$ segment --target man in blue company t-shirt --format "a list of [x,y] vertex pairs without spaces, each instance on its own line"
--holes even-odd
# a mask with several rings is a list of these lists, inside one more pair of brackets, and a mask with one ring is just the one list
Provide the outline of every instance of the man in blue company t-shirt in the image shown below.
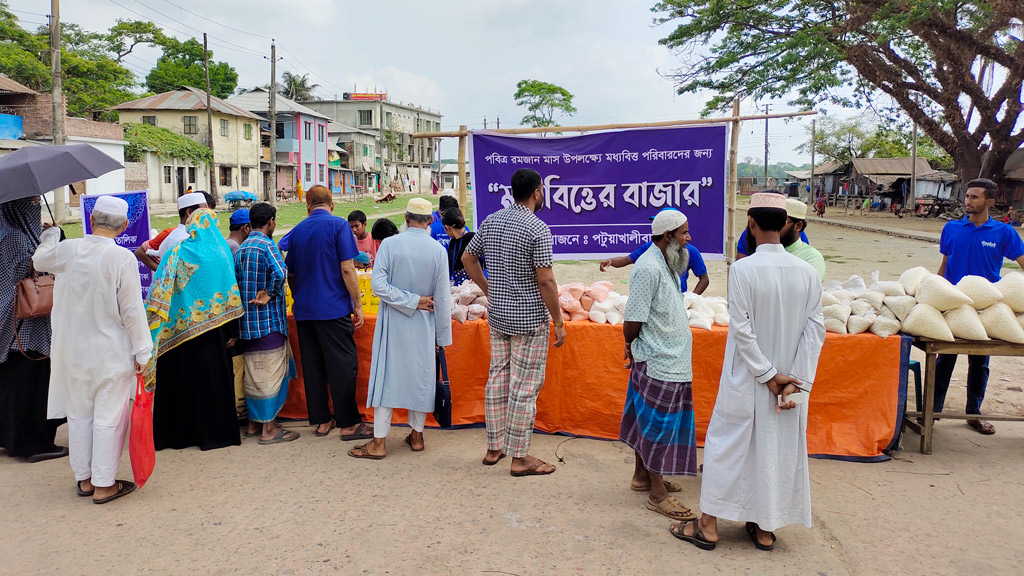
[[[940,251],[943,257],[938,273],[954,284],[967,275],[981,276],[992,282],[999,281],[1004,257],[1014,260],[1024,268],[1024,243],[1019,235],[1011,226],[991,219],[988,212],[995,202],[996,183],[987,179],[976,179],[967,183],[964,208],[966,215],[963,219],[949,222],[943,228],[940,239]],[[965,412],[969,414],[981,414],[980,410],[989,377],[989,356],[970,355],[967,379],[967,400]],[[934,410],[937,415],[941,412],[957,357],[951,354],[941,355],[937,357],[935,384]],[[995,434],[995,428],[990,422],[978,419],[966,421],[970,426],[982,434]]]
[[[710,284],[706,266],[698,249],[691,244],[687,244],[688,258],[689,258],[687,271],[680,275],[681,290],[686,292],[688,276],[691,272],[699,280],[693,290],[695,294],[702,294]],[[600,262],[600,269],[603,273],[608,266],[619,268],[633,264],[653,243],[648,241],[626,256],[613,257]],[[677,210],[674,208],[666,208],[663,210]]]

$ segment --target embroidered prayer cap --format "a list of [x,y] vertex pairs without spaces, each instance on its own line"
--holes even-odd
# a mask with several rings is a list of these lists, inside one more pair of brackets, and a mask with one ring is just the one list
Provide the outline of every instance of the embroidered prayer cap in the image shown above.
[[200,192],[192,192],[194,193],[185,194],[179,197],[177,201],[178,210],[185,208],[196,206],[207,203],[205,195]]
[[788,198],[786,201],[786,211],[788,217],[797,220],[805,220],[807,213],[807,205],[803,202],[794,198]]
[[94,208],[94,212],[99,212],[110,215],[127,217],[129,208],[128,203],[124,200],[115,196],[104,195],[97,198]]
[[652,235],[658,236],[670,231],[676,230],[687,222],[687,217],[681,212],[677,210],[672,210],[666,209],[658,213],[655,217],[652,223]]
[[786,197],[780,194],[772,192],[762,192],[752,194],[749,209],[762,208],[768,208],[785,210],[787,206]]
[[428,200],[420,198],[414,198],[408,201],[406,212],[411,214],[429,216],[432,214],[432,205]]

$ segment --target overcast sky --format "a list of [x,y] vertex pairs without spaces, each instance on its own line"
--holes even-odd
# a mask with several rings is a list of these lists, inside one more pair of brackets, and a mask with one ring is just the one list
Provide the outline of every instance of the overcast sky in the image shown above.
[[[209,33],[215,59],[228,61],[238,71],[241,88],[268,83],[270,37],[278,41],[279,71],[306,72],[322,87],[315,93],[327,99],[346,91],[386,91],[392,100],[408,102],[442,111],[442,129],[482,128],[485,116],[490,127],[498,116],[503,127],[515,127],[525,112],[512,101],[517,81],[528,78],[559,84],[573,93],[577,116],[559,119],[563,125],[645,122],[699,117],[705,95],[676,95],[671,79],[662,77],[679,64],[676,57],[657,43],[672,30],[671,25],[653,26],[652,0],[395,0],[387,3],[322,0],[64,0],[61,19],[94,31],[106,30],[119,19],[146,19],[161,25],[167,33],[182,38]],[[801,164],[810,160],[792,150],[807,138],[804,128],[810,119],[770,122],[771,160]],[[740,161],[748,157],[764,158],[764,121],[744,123],[740,140]],[[50,3],[44,0],[9,0],[9,6],[28,29],[46,21]],[[146,48],[128,57],[125,61],[141,80],[155,63],[160,51]],[[455,140],[447,140],[442,149],[445,158],[456,155]],[[772,111],[789,109],[784,102],[772,102]],[[744,102],[743,113],[754,113],[754,102]]]

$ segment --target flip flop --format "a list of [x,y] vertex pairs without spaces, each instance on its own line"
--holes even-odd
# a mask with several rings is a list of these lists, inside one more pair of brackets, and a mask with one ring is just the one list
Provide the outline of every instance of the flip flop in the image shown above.
[[425,449],[425,445],[419,448],[418,449],[413,446],[412,441],[412,435],[410,434],[405,437],[405,443],[409,445],[413,452],[417,452],[424,451]]
[[521,477],[539,475],[548,475],[552,473],[557,469],[553,466],[550,471],[539,471],[539,468],[547,463],[540,459],[536,459],[533,465],[532,465],[526,470],[518,472],[510,470],[510,475],[514,477]]
[[[282,429],[274,438],[266,440],[261,438],[258,443],[261,445],[269,445],[279,443],[290,442],[298,439],[301,435],[297,432]],[[287,435],[292,434],[292,437]]]
[[752,522],[747,522],[745,525],[745,529],[747,534],[754,543],[758,550],[766,551],[770,551],[774,550],[774,545],[776,541],[776,537],[774,533],[770,533],[772,541],[772,544],[766,546],[760,543],[757,538],[756,524]]
[[[681,491],[681,487],[673,482],[668,481],[664,481],[664,484],[668,492],[672,493]],[[639,492],[649,492],[651,488],[650,486],[643,487],[639,487],[631,484],[631,490]]]
[[[346,435],[344,434],[340,435],[341,441],[370,440],[374,439],[372,428],[369,427],[364,424],[360,424],[355,433]],[[359,433],[360,429],[364,432]]]
[[259,432],[251,433],[247,431],[243,433],[244,438],[254,438],[258,436],[259,436]]
[[118,488],[116,493],[108,497],[98,500],[93,500],[93,504],[105,504],[129,494],[136,490],[137,486],[132,482],[117,479],[116,484]]
[[315,437],[327,437],[330,433],[336,426],[336,422],[332,419],[330,423],[329,429],[325,432],[322,433],[318,431],[319,425],[315,428]]
[[971,427],[978,432],[984,435],[990,435],[995,434],[995,427],[990,422],[982,420],[968,420],[967,423]]
[[487,461],[486,457],[482,460],[482,464],[486,466],[493,466],[506,457],[506,454],[502,453],[501,453],[496,460],[492,461]]
[[[689,542],[699,548],[708,551],[714,550],[716,546],[716,542],[708,541],[704,536],[699,524],[699,520],[696,519],[677,524],[670,527],[670,533],[675,537],[681,540]],[[682,533],[687,524],[693,524],[694,534],[689,536]]]
[[354,458],[377,460],[383,460],[386,455],[376,455],[369,453],[366,447],[368,445],[364,444],[364,445],[357,446],[349,451],[348,455]]
[[94,495],[95,490],[87,492],[82,490],[81,483],[83,481],[77,481],[77,495],[80,497],[88,497]]
[[656,505],[651,503],[649,499],[645,502],[645,508],[663,515],[673,520],[686,521],[697,519],[697,515],[690,509],[684,506],[674,497],[669,497]]

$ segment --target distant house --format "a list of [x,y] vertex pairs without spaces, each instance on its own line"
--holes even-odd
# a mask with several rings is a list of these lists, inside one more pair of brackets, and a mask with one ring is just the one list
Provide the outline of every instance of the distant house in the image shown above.
[[[186,192],[189,185],[198,190],[205,188],[204,184],[209,182],[209,164],[193,158],[201,154],[208,154],[208,149],[193,141],[166,128],[137,123],[128,123],[124,125],[126,139],[129,143],[126,153],[125,171],[125,185],[128,190],[148,190],[150,204],[173,204],[180,195]],[[191,149],[192,154],[180,152]]]
[[382,164],[376,134],[337,122],[330,122],[328,128],[330,142],[346,152],[344,156],[339,155],[339,165],[344,167],[351,171],[352,182],[343,187],[347,190],[351,190],[355,193],[367,192],[376,193],[379,183]]
[[[216,97],[211,97],[214,157],[212,166],[219,196],[234,190],[244,190],[260,195],[261,187],[259,175],[260,157],[259,116]],[[206,108],[206,92],[190,87],[182,87],[175,90],[121,104],[112,108],[119,111],[121,123],[136,122],[166,128],[177,134],[185,136],[202,145],[210,147]],[[185,180],[173,184],[178,187],[192,186],[196,190],[208,190],[210,180],[201,180],[197,171],[195,181],[190,181],[191,174],[186,171]],[[177,178],[177,167],[172,175]]]
[[[827,162],[816,167],[814,171],[814,184],[811,185],[811,170],[786,171],[791,181],[799,183],[799,193],[806,201],[812,201],[811,197],[816,195],[819,190],[832,195],[839,189],[839,178],[843,173],[843,165],[836,162]],[[810,184],[812,191],[808,194],[806,188]]]
[[1000,197],[1002,201],[1019,209],[1024,207],[1024,147],[1013,152],[1004,167],[1004,172],[1002,180],[1000,184]]
[[[442,191],[447,190],[451,190],[458,192],[460,187],[459,178],[459,167],[457,163],[446,163],[441,165],[440,170],[440,187]],[[467,189],[471,189],[471,183],[472,181],[470,171],[467,166],[466,174],[467,184]]]
[[[329,117],[278,94],[275,101],[277,129],[275,147],[278,168],[277,185],[279,190],[296,188],[297,180],[301,180],[304,191],[315,185],[328,185],[328,159],[327,130]],[[260,116],[261,124],[269,131],[269,92],[261,87],[242,94],[229,97],[226,102]]]

